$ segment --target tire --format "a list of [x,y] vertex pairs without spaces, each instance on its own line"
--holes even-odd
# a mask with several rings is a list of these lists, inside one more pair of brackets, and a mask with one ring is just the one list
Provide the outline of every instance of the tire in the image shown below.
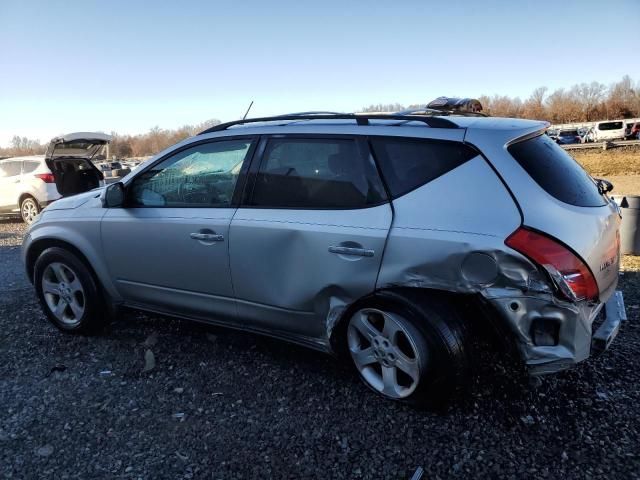
[[43,251],[36,261],[34,269],[34,283],[39,301],[46,316],[57,328],[65,332],[86,334],[98,332],[105,324],[107,318],[103,300],[100,294],[97,283],[92,273],[86,265],[72,253],[62,248],[52,247]]
[[[376,393],[386,398],[419,407],[442,408],[464,384],[469,370],[467,339],[468,330],[450,299],[422,293],[402,292],[384,292],[368,301],[352,314],[348,322],[346,334],[347,349],[353,365],[364,383]],[[367,325],[362,326],[363,318],[375,331],[369,329],[369,338],[363,331],[367,332]]]
[[36,215],[40,213],[41,209],[37,201],[31,196],[26,196],[22,201],[20,205],[20,212],[22,220],[27,224],[31,224],[35,218]]

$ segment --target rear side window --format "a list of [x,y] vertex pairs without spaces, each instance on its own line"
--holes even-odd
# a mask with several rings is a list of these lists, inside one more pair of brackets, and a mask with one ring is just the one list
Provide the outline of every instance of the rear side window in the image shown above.
[[445,174],[478,155],[476,151],[462,143],[447,141],[413,139],[397,137],[375,137],[370,140],[383,175],[392,196],[396,198],[407,193],[412,190]]
[[23,164],[23,173],[30,173],[34,171],[40,166],[40,162],[36,161],[32,161],[26,160]]
[[354,140],[337,138],[292,138],[273,138],[268,141],[256,179],[251,205],[275,208],[348,209],[362,208],[378,204],[385,200],[384,189],[376,171],[375,165],[369,155],[362,151]]
[[555,198],[565,203],[582,207],[592,207],[605,205],[605,201],[593,180],[579,164],[559,146],[545,135],[543,135],[514,144],[508,147],[509,152],[526,171],[544,190]]
[[9,161],[0,162],[0,178],[4,177],[8,177],[17,176],[21,174],[21,166],[22,162],[18,161],[8,160]]

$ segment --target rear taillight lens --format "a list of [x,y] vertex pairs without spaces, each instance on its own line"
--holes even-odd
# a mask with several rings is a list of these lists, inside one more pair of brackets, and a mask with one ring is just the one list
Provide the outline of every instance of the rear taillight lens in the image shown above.
[[42,180],[46,183],[53,183],[55,182],[54,175],[51,173],[43,173],[41,174],[35,174],[34,176]]
[[550,275],[563,295],[569,299],[574,301],[586,299],[591,300],[596,299],[599,294],[598,286],[594,277],[587,265],[569,249],[555,240],[537,232],[521,227],[509,236],[505,241],[506,245],[521,253],[545,269]]

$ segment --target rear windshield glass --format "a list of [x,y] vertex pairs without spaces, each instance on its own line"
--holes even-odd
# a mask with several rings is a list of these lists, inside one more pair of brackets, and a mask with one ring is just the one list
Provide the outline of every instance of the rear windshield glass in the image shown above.
[[609,130],[617,130],[622,129],[624,125],[623,122],[610,122],[606,123],[602,123],[598,125],[598,129],[602,131]]
[[577,130],[566,130],[560,132],[560,136],[578,136],[578,134]]
[[606,203],[604,198],[599,192],[595,183],[581,166],[559,146],[545,135],[537,137],[511,145],[508,149],[510,154],[545,191],[557,199],[565,203],[582,207],[590,207],[601,206]]

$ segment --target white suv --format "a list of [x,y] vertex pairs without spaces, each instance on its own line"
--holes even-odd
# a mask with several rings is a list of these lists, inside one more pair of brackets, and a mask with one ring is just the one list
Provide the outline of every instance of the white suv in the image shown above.
[[20,213],[23,220],[27,223],[31,223],[40,210],[53,201],[61,197],[56,187],[53,174],[46,164],[44,155],[28,156],[11,158],[0,161],[0,212],[10,214]]
[[59,198],[74,195],[104,185],[104,176],[91,161],[99,154],[112,137],[103,133],[79,132],[65,135],[51,140],[45,155],[11,158],[0,161],[0,213],[9,214],[19,213],[24,221],[29,224],[46,205]]

